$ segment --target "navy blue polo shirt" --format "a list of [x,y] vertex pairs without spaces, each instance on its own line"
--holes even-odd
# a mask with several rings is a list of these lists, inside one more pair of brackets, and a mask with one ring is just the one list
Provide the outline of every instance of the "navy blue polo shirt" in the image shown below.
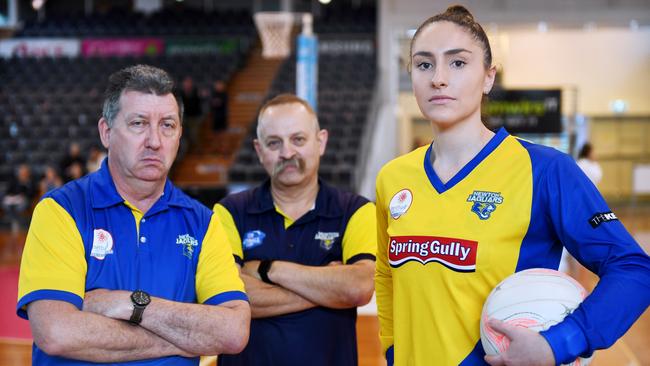
[[[225,222],[231,219],[236,229],[239,239],[233,249],[236,261],[241,264],[246,261],[269,259],[287,261],[310,266],[324,266],[333,261],[339,261],[350,264],[362,259],[375,259],[375,247],[374,226],[360,220],[350,220],[354,215],[370,208],[370,219],[374,223],[374,205],[364,198],[355,194],[339,190],[321,181],[314,208],[290,225],[285,227],[285,217],[275,208],[270,189],[270,182],[268,181],[259,187],[228,196],[214,207],[219,216],[228,215],[232,217],[220,217],[220,221]],[[223,355],[219,357],[219,366],[238,365],[357,365],[356,322],[356,308],[340,309],[318,307],[290,314],[252,320],[249,344],[240,355]],[[354,232],[362,232],[372,226],[372,235],[362,240],[347,241],[346,236],[355,236]],[[228,232],[228,225],[224,224]]]

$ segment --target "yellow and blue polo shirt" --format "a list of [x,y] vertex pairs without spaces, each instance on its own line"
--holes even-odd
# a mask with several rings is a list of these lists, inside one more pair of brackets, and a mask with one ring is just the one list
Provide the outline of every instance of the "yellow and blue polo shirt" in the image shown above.
[[[226,197],[213,208],[226,228],[233,246],[233,253],[237,262],[268,259],[288,261],[311,266],[324,266],[333,261],[340,261],[348,265],[363,259],[375,260],[376,241],[375,212],[374,205],[361,196],[339,190],[319,180],[319,189],[314,208],[293,222],[275,207],[271,194],[269,181],[256,188]],[[241,365],[309,365],[313,366],[346,365],[357,365],[356,327],[356,308],[340,309],[318,307],[290,314],[252,320],[248,346],[239,355],[223,355],[219,357],[219,366]]]
[[564,321],[542,333],[550,345],[559,363],[568,363],[599,348],[607,347],[625,332],[650,303],[650,260],[613,214],[595,187],[577,166],[571,157],[556,150],[517,139],[501,128],[478,155],[445,184],[437,177],[430,160],[431,146],[419,148],[386,164],[377,177],[377,214],[378,242],[376,288],[381,342],[390,364],[401,365],[485,365],[479,330],[480,314],[487,295],[501,281],[512,273],[531,268],[558,268],[563,246],[586,267],[600,276],[600,282],[591,295]]
[[[20,317],[27,318],[26,305],[36,300],[56,300],[68,302],[81,309],[85,292],[100,288],[112,290],[143,290],[155,297],[181,302],[215,305],[232,300],[247,300],[223,227],[210,210],[192,199],[167,181],[161,198],[144,214],[124,200],[117,192],[105,158],[100,170],[68,184],[45,195],[35,208],[23,253],[19,281],[17,312]],[[93,363],[48,356],[34,344],[33,349],[33,365],[89,365]],[[130,363],[140,365],[199,365],[199,358],[167,357]]]

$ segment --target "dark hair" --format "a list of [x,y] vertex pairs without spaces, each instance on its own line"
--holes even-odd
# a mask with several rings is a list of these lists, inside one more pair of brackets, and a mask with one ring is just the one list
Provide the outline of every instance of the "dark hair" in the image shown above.
[[492,56],[490,44],[486,34],[480,24],[474,20],[473,15],[464,6],[458,5],[453,5],[448,7],[445,12],[435,15],[427,19],[419,26],[411,40],[408,65],[409,73],[411,69],[411,56],[413,52],[413,45],[416,39],[423,29],[434,22],[445,21],[451,22],[467,30],[476,40],[482,44],[484,53],[484,64],[486,69],[492,65]]
[[592,149],[592,145],[588,142],[586,142],[582,147],[579,152],[578,157],[578,159],[587,158],[591,155]]
[[276,96],[265,103],[260,109],[258,114],[257,137],[260,138],[260,119],[264,112],[269,108],[275,106],[287,104],[299,104],[306,108],[309,113],[313,115],[316,122],[316,130],[318,131],[320,128],[317,117],[316,113],[307,101],[293,94],[288,93],[284,93]]
[[179,110],[179,117],[182,123],[183,109],[182,99],[177,96],[173,79],[167,72],[159,68],[147,65],[135,65],[120,70],[110,75],[108,81],[108,85],[104,94],[104,99],[102,117],[106,119],[109,127],[112,127],[115,118],[119,112],[120,108],[120,98],[123,92],[128,91],[134,91],[162,96],[172,93],[176,100]]

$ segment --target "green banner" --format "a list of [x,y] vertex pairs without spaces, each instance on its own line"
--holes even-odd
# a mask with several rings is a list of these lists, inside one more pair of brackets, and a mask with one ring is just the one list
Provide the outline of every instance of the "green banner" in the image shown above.
[[190,38],[180,39],[176,38],[174,39],[167,39],[165,53],[168,55],[192,55],[209,54],[230,55],[238,52],[239,46],[239,40],[231,38],[227,39],[202,39]]

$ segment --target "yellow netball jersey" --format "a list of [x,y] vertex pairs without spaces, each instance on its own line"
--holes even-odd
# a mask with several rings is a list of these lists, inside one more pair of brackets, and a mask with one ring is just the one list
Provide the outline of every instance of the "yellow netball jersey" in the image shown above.
[[383,350],[394,345],[395,365],[458,365],[468,357],[479,342],[479,318],[484,301],[496,283],[515,271],[521,242],[527,231],[530,220],[532,189],[531,162],[522,145],[504,132],[495,136],[479,155],[446,184],[442,184],[435,176],[426,157],[431,147],[422,147],[387,164],[377,178],[378,241],[377,290]]
[[430,148],[424,147],[390,162],[382,170],[377,179],[377,213],[378,241],[376,287],[381,339],[389,364],[402,365],[485,365],[479,334],[479,319],[483,303],[493,287],[510,274],[530,268],[558,268],[563,247],[600,278],[597,286],[581,305],[559,323],[540,333],[549,344],[558,363],[570,363],[579,356],[589,356],[594,350],[610,347],[650,305],[650,258],[634,240],[609,208],[597,189],[580,170],[571,157],[556,150],[514,138],[501,128],[476,157],[446,183],[442,183],[431,167]]

